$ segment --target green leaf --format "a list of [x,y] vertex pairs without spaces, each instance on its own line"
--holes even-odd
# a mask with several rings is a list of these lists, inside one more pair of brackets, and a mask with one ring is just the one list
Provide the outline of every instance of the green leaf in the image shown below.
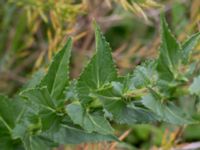
[[148,110],[141,107],[135,106],[134,103],[127,101],[123,98],[118,95],[118,93],[116,96],[116,92],[111,88],[108,88],[97,92],[94,96],[96,97],[102,102],[103,106],[106,110],[107,111],[112,114],[112,118],[113,118],[115,122],[122,124],[129,124],[142,123],[153,122],[157,120],[157,117],[149,111]]
[[200,38],[200,32],[197,33],[193,35],[185,41],[182,45],[182,59],[184,60],[181,60],[185,63],[187,63],[192,50],[197,44]]
[[11,102],[10,99],[9,99],[6,97],[2,95],[0,95],[0,123],[2,123],[10,132],[11,130],[14,126],[14,113],[12,107],[10,106]]
[[112,59],[111,50],[108,43],[106,42],[105,38],[101,33],[99,28],[96,24],[95,28],[96,48],[96,53],[92,58],[88,65],[87,65],[82,73],[79,78],[77,86],[78,96],[79,96],[82,103],[86,103],[92,100],[90,96],[89,97],[89,93],[94,91],[102,87],[106,84],[113,80],[117,77],[117,72],[115,68],[115,66]]
[[16,125],[14,129],[12,131],[12,135],[13,139],[17,139],[19,138],[23,140],[25,136],[30,135],[28,136],[41,132],[42,125],[41,123],[41,119],[38,114],[36,114],[30,109],[26,109],[28,110],[25,110],[16,123]]
[[52,147],[54,147],[58,145],[52,142],[52,141],[47,138],[40,136],[33,136],[27,135],[23,138],[23,142],[24,144],[25,150],[52,150]]
[[135,70],[134,71],[132,81],[133,82],[135,87],[138,88],[146,87],[152,84],[157,80],[156,65],[157,65],[155,61],[147,61],[141,65],[137,66]]
[[57,131],[53,132],[48,132],[44,133],[43,137],[51,137],[51,139],[59,144],[78,144],[86,142],[92,142],[109,141],[118,141],[118,140],[115,136],[111,135],[104,135],[96,133],[89,133],[83,130],[78,129],[73,127],[71,127],[67,125],[61,125]]
[[51,127],[60,122],[61,119],[63,114],[61,113],[60,112],[61,116],[57,116],[59,115],[55,112],[54,112],[47,110],[43,110],[39,112],[39,114],[42,120],[42,129],[43,131],[47,130],[52,128]]
[[[24,111],[24,112],[18,120],[16,125],[12,132],[12,138],[15,139],[21,139],[26,150],[33,150],[37,149],[39,150],[46,149],[51,149],[50,147],[56,146],[54,142],[46,137],[43,137],[40,135],[42,131],[42,125],[46,124],[44,122],[40,122],[42,121],[39,115],[37,114],[32,110],[28,108],[28,109]],[[48,117],[47,120],[50,120],[51,124],[52,122],[51,127],[56,122],[55,118],[52,118]]]
[[195,94],[200,96],[200,76],[199,76],[195,78],[194,79],[194,80],[192,84],[190,85],[189,90],[191,94]]
[[[44,88],[40,88],[30,89],[22,92],[21,95],[27,99],[27,105],[29,110],[30,108],[32,112],[39,115],[41,119],[42,123],[42,129],[45,130],[49,129],[55,121],[57,119],[57,115],[56,112],[57,108],[55,104],[55,100],[51,98],[51,97],[46,87],[42,87]],[[28,106],[29,105],[31,106]]]
[[43,88],[39,88],[29,89],[22,92],[20,94],[24,97],[31,103],[36,106],[38,106],[34,108],[37,110],[37,109],[35,108],[40,107],[53,111],[56,107],[55,101],[52,99],[47,88],[48,87],[41,87]]
[[49,92],[53,98],[58,99],[63,98],[64,94],[65,93],[63,93],[66,86],[68,85],[69,81],[69,61],[71,53],[72,43],[72,39],[68,39],[67,43],[65,45],[62,50],[57,53],[53,59],[53,60],[46,75],[43,79],[40,84],[40,87],[45,86],[47,86]]
[[73,101],[78,100],[78,96],[76,87],[77,85],[77,80],[72,80],[69,85],[66,89],[66,93],[65,98],[66,96],[66,100],[70,100]]
[[86,111],[85,110],[81,105],[80,103],[72,103],[66,107],[68,113],[70,117],[73,121],[76,124],[80,125],[85,130],[90,133],[93,132],[97,132],[103,134],[112,134],[113,132],[113,130],[111,126],[107,120],[102,116],[93,114]]
[[162,103],[161,100],[158,95],[155,94],[157,93],[151,93],[142,97],[142,103],[153,112],[159,116],[160,116],[162,120],[167,122],[170,123],[174,124],[181,125],[187,124],[194,123],[190,118],[186,116],[182,110],[177,107],[171,102]]
[[165,19],[163,15],[161,18],[162,32],[161,34],[162,38],[162,42],[160,48],[160,54],[158,60],[158,64],[157,69],[161,78],[169,81],[175,79],[173,78],[177,76],[177,71],[178,67],[180,64],[180,56],[181,58],[180,52],[180,48],[179,44],[176,40],[174,36],[171,32]]
[[7,140],[9,144],[11,142],[11,138],[10,134],[8,130],[4,125],[0,123],[0,140],[1,138],[0,142],[0,146],[5,147],[3,146],[7,145],[6,142]]
[[37,149],[39,150],[46,149],[50,149],[50,147],[55,146],[55,143],[47,137],[42,137],[40,134],[49,130],[55,126],[57,126],[58,122],[60,123],[60,117],[58,116],[56,116],[56,114],[47,109],[42,109],[38,115],[38,110],[35,110],[30,107],[26,107],[26,110],[24,110],[20,117],[19,117],[15,127],[12,132],[12,138],[15,139],[21,139],[26,150],[33,150]]
[[17,124],[18,118],[19,118],[22,111],[23,111],[24,103],[21,103],[21,102],[17,96],[12,99],[10,99],[2,95],[0,95],[0,148],[2,149],[11,150],[15,149],[16,150],[21,150],[22,148],[21,142],[19,139],[15,138],[13,138],[12,133],[13,135],[13,130]]
[[19,140],[14,140],[11,138],[11,134],[10,134],[5,126],[1,125],[1,122],[0,124],[0,148],[3,150],[20,150],[23,148],[20,146],[21,144]]
[[34,88],[38,86],[43,78],[44,78],[45,74],[45,73],[44,69],[41,69],[39,70],[34,73],[33,74],[30,80],[25,84],[21,90],[22,91],[26,89]]

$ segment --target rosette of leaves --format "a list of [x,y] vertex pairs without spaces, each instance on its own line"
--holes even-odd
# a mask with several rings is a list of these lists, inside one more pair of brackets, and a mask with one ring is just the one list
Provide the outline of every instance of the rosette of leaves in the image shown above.
[[[190,92],[184,92],[188,95],[195,94],[200,95],[197,86],[200,78],[195,79],[193,84],[189,87],[189,79],[187,69],[180,69],[188,66],[191,51],[199,39],[200,35],[198,32],[182,44],[178,43],[170,31],[163,16],[161,20],[162,34],[162,42],[160,48],[160,54],[158,58],[154,60],[150,60],[135,68],[134,72],[124,76],[118,76],[116,67],[112,59],[111,50],[100,30],[95,23],[96,52],[86,66],[78,79],[70,81],[69,76],[69,64],[72,45],[72,39],[68,40],[61,51],[56,54],[51,63],[47,73],[42,80],[34,78],[22,91],[11,99],[3,95],[0,96],[0,148],[7,150],[19,149],[32,150],[47,150],[62,144],[76,144],[84,142],[113,141],[118,141],[114,134],[114,130],[110,122],[115,123],[132,125],[138,123],[151,123],[161,121],[179,125],[185,125],[199,122],[182,111],[181,107],[174,103],[181,96],[177,94],[177,89],[183,89]],[[186,89],[184,85],[188,85]]]

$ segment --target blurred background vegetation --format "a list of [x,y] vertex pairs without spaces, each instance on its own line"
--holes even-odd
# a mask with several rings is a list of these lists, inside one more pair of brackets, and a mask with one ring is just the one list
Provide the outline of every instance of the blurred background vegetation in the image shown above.
[[[113,56],[116,62],[120,74],[133,71],[134,67],[142,62],[146,59],[153,58],[158,55],[158,49],[160,41],[159,32],[159,16],[161,11],[165,12],[168,21],[173,32],[180,41],[182,41],[192,34],[200,30],[200,0],[107,0],[0,0],[0,92],[11,96],[24,86],[30,78],[39,77],[43,76],[48,64],[52,57],[60,48],[69,36],[73,37],[74,44],[71,65],[71,78],[76,78],[93,53],[95,41],[92,26],[94,18],[101,27],[113,50]],[[85,144],[73,147],[69,146],[59,148],[61,149],[108,149],[112,150],[117,149],[150,149],[154,150],[161,148],[165,150],[191,142],[200,141],[200,126],[179,127],[166,124],[155,124],[153,125],[134,125],[130,128],[123,126],[117,126],[116,133],[123,142],[121,144],[111,143]],[[193,58],[197,60],[200,58],[200,43],[195,49]],[[182,105],[188,105],[189,101],[185,100]]]

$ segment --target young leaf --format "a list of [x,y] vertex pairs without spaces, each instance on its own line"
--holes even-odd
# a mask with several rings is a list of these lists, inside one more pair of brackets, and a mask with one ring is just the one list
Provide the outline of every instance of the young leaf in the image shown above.
[[103,116],[91,114],[84,109],[81,105],[82,104],[77,103],[73,103],[69,105],[66,108],[69,115],[73,121],[74,123],[79,125],[88,132],[90,133],[93,132],[97,132],[103,134],[112,134],[113,132],[113,130],[110,124],[109,123]]
[[197,33],[193,35],[185,41],[182,45],[182,59],[184,60],[181,60],[185,63],[187,63],[189,58],[189,54],[190,55],[193,48],[195,47],[197,43],[200,38],[200,32]]
[[162,33],[161,34],[162,38],[162,42],[160,48],[160,55],[158,59],[158,64],[157,69],[160,74],[160,76],[162,79],[170,81],[171,80],[177,75],[177,69],[180,63],[180,48],[179,44],[174,37],[169,29],[168,25],[163,15],[161,18]]
[[49,92],[53,98],[58,99],[63,98],[64,95],[63,92],[65,88],[68,84],[69,80],[69,75],[68,77],[69,71],[69,61],[71,53],[72,43],[72,39],[68,39],[67,43],[65,45],[62,50],[57,53],[53,59],[53,60],[46,75],[43,79],[40,84],[40,87],[45,86],[47,86]]
[[112,59],[111,50],[108,43],[106,42],[105,38],[101,33],[99,28],[96,24],[95,26],[95,30],[96,46],[96,53],[93,57],[80,76],[79,80],[78,81],[77,88],[78,94],[82,103],[86,103],[90,101],[91,99],[91,97],[89,95],[90,92],[95,91],[95,90],[100,88],[107,83],[113,80],[117,77],[117,72],[116,70]]
[[18,120],[16,125],[12,132],[12,137],[15,139],[21,139],[26,150],[32,150],[39,149],[37,150],[47,149],[51,150],[50,146],[51,147],[57,146],[53,141],[46,137],[43,137],[40,135],[43,131],[44,126],[46,126],[45,122],[43,121],[42,123],[41,117],[44,121],[43,117],[51,123],[50,126],[53,126],[57,121],[56,119],[48,116],[42,117],[44,116],[39,116],[37,113],[36,115],[33,109],[27,108]]
[[70,101],[78,100],[78,96],[76,87],[77,85],[77,80],[72,80],[69,85],[66,89],[66,91],[65,96],[67,100],[72,100]]
[[36,114],[30,109],[26,109],[28,110],[25,110],[16,123],[16,124],[12,131],[12,135],[13,139],[18,139],[19,137],[22,141],[23,140],[25,136],[29,135],[30,136],[41,131],[42,126],[41,124],[41,120],[38,114]]
[[188,124],[193,123],[192,119],[186,117],[183,111],[177,107],[171,102],[162,103],[160,99],[159,100],[157,95],[156,97],[156,93],[150,93],[142,98],[142,103],[153,112],[159,116],[160,116],[162,120],[167,122],[170,123],[180,125]]
[[115,122],[122,124],[129,124],[142,123],[153,122],[157,120],[157,117],[149,111],[146,109],[141,108],[134,105],[133,103],[127,102],[121,97],[114,92],[112,88],[108,88],[103,90],[97,92],[97,93],[93,95],[98,98],[102,103],[104,107],[108,112],[112,114],[112,118],[113,118]]
[[46,87],[42,87],[44,88],[40,88],[30,89],[22,92],[21,95],[25,97],[27,99],[27,103],[28,109],[29,109],[34,113],[39,115],[41,119],[42,125],[42,130],[46,130],[50,128],[58,118],[56,111],[57,107],[56,107],[54,99],[51,98],[49,93]]
[[132,81],[137,89],[138,88],[146,87],[151,84],[157,80],[156,67],[157,63],[156,65],[155,61],[146,61],[146,62],[139,66],[138,65],[134,71]]
[[45,108],[45,109],[49,110],[54,111],[54,110],[56,106],[54,101],[51,97],[47,88],[48,87],[41,87],[43,88],[39,88],[29,89],[22,92],[21,93],[22,96],[27,98],[28,101],[34,105],[37,106],[36,108],[35,106],[35,112],[37,109],[37,107]]

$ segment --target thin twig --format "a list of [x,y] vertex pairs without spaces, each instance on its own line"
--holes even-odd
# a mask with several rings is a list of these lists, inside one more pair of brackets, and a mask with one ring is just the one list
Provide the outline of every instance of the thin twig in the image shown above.
[[[133,129],[129,129],[123,133],[119,138],[120,141],[124,140],[130,133],[132,130]],[[118,142],[113,142],[110,147],[109,150],[115,150],[113,149],[117,146]]]

